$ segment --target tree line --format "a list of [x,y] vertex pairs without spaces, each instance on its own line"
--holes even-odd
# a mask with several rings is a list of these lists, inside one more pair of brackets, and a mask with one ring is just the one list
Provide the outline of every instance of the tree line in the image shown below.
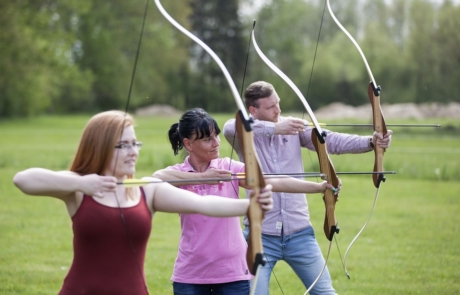
[[[82,113],[113,109],[125,109],[140,33],[146,0],[121,1],[59,0],[5,0],[0,2],[0,118],[32,116],[53,113]],[[257,21],[255,32],[257,43],[266,56],[292,79],[314,108],[338,101],[353,105],[368,104],[367,92],[368,75],[358,51],[325,10],[325,0],[273,0],[256,9],[249,9],[251,0],[177,0],[164,2],[165,9],[181,24],[195,34],[213,49],[228,68],[237,87],[245,88],[252,81],[265,80],[275,85],[285,112],[303,108],[292,90],[266,66],[249,43],[253,19]],[[339,20],[355,38],[365,54],[377,83],[382,86],[382,103],[421,102],[442,102],[460,101],[460,49],[460,5],[448,0],[434,2],[426,0],[331,0],[332,9]],[[150,2],[130,102],[130,110],[152,104],[168,104],[180,109],[200,106],[212,112],[225,112],[237,110],[227,84],[220,70],[208,54],[172,26]]]

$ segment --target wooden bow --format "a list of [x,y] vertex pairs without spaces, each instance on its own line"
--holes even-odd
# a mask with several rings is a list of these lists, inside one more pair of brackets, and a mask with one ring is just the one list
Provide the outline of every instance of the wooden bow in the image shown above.
[[239,143],[243,153],[245,162],[246,181],[246,185],[252,188],[254,192],[251,196],[249,209],[247,214],[250,226],[249,225],[248,248],[246,258],[249,270],[253,275],[257,274],[258,267],[261,265],[265,265],[266,261],[263,252],[263,248],[261,236],[262,234],[262,223],[264,216],[264,214],[257,202],[257,197],[260,193],[260,191],[265,185],[265,181],[260,166],[258,157],[254,145],[254,141],[252,127],[252,118],[248,120],[246,119],[240,109],[237,113],[235,125]]
[[161,14],[175,27],[203,48],[213,59],[218,65],[222,71],[227,81],[239,110],[236,116],[236,122],[238,137],[243,148],[244,152],[246,175],[246,181],[248,185],[254,192],[250,199],[250,204],[248,214],[250,224],[249,243],[247,253],[247,257],[248,267],[250,271],[256,278],[253,283],[253,289],[256,285],[257,275],[259,266],[265,264],[262,245],[261,232],[263,213],[257,201],[258,196],[265,183],[254,146],[252,127],[252,118],[249,117],[244,106],[244,104],[230,75],[224,64],[212,49],[194,35],[185,29],[168,14],[162,6],[159,0],[154,1]]
[[[361,56],[366,68],[370,81],[367,91],[373,112],[373,123],[374,131],[378,132],[385,136],[388,132],[380,104],[380,94],[381,88],[376,83],[370,67],[364,54],[359,45],[347,30],[343,27],[334,14],[331,8],[329,0],[327,0],[327,4],[329,12],[334,21],[338,26],[347,36],[357,49]],[[349,245],[345,253],[343,267],[344,265],[344,270],[348,278],[350,277],[346,268],[346,258],[349,251],[354,243],[363,231],[369,222],[374,210],[378,198],[381,181],[385,182],[383,163],[385,149],[374,143],[374,152],[375,156],[374,165],[374,170],[375,174],[372,175],[374,185],[377,189],[371,211],[367,220],[364,225]]]

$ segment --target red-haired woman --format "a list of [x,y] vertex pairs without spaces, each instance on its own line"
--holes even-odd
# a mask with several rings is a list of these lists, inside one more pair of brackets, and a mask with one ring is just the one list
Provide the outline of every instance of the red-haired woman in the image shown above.
[[[14,177],[14,183],[23,192],[30,195],[54,197],[64,202],[73,224],[74,240],[74,259],[59,294],[112,294],[148,294],[143,267],[147,242],[151,231],[152,216],[156,211],[186,213],[197,213],[217,217],[240,216],[246,214],[249,204],[248,200],[238,200],[211,196],[203,198],[191,192],[177,188],[166,183],[152,183],[139,187],[126,188],[116,183],[133,177],[136,163],[142,143],[138,142],[135,134],[133,117],[120,111],[108,111],[96,115],[90,119],[85,128],[75,157],[69,171],[55,171],[39,168],[31,168],[17,173]],[[264,211],[272,209],[271,187],[267,186],[264,193],[259,196],[259,204]]]

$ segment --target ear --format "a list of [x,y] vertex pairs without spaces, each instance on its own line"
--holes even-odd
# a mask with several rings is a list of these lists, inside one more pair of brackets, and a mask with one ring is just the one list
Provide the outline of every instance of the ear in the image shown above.
[[255,117],[256,111],[257,109],[253,106],[249,106],[248,111],[249,109],[250,114]]
[[188,138],[184,138],[183,141],[183,146],[189,151],[193,150],[192,149],[192,147],[191,143],[192,143]]

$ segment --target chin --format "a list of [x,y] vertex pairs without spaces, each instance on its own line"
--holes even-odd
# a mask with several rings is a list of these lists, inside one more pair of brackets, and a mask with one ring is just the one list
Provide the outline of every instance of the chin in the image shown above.
[[124,175],[134,175],[135,173],[135,168],[130,168],[128,169],[124,169],[123,172]]

